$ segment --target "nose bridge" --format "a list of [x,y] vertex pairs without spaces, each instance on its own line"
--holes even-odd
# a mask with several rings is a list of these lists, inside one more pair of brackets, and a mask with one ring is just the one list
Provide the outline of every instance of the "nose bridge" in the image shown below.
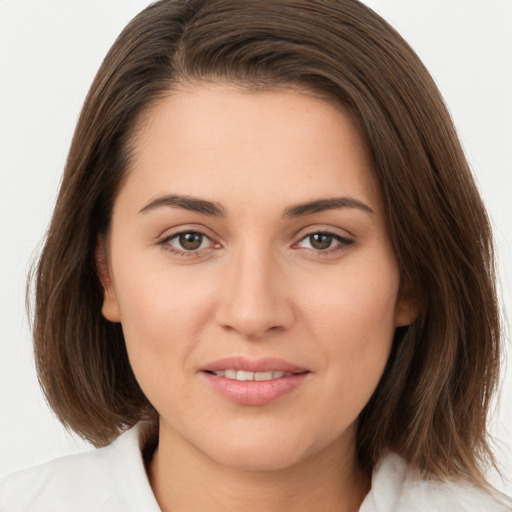
[[286,292],[285,279],[277,257],[271,247],[261,243],[247,241],[234,251],[229,262],[228,278],[225,283],[226,288],[220,293],[224,294],[219,319],[224,327],[234,329],[247,338],[257,338],[264,334],[268,329],[287,328],[293,320],[293,314]]

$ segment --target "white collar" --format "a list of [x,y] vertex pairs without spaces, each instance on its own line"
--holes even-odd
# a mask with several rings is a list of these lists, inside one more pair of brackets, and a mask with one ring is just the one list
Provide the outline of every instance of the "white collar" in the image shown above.
[[[427,480],[420,478],[418,474],[410,469],[402,458],[392,453],[384,457],[376,466],[372,475],[371,489],[358,512],[512,512],[512,503],[503,494],[486,492],[466,481],[460,480]],[[129,512],[161,512],[148,481],[142,455],[142,450],[147,439],[148,425],[140,422],[135,427],[121,435],[112,445],[101,450],[111,469],[115,485],[126,503]]]

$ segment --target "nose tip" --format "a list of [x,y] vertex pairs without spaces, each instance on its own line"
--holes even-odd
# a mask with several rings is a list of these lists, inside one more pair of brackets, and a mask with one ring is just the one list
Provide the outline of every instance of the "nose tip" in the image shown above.
[[245,338],[250,339],[255,339],[263,337],[269,331],[277,331],[285,329],[289,323],[286,318],[287,315],[281,314],[274,308],[266,306],[257,305],[253,303],[252,305],[232,304],[227,313],[221,321],[222,326],[228,330],[235,330]]
[[275,269],[271,265],[265,264],[260,260],[257,265],[244,266],[233,272],[222,291],[223,297],[217,312],[218,323],[225,329],[235,331],[245,338],[253,340],[260,338],[270,331],[275,332],[289,328],[294,320],[293,310],[287,296],[287,288]]

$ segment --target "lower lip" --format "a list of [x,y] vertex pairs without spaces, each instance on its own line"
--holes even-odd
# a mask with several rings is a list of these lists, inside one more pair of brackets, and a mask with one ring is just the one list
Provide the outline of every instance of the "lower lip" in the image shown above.
[[286,377],[265,381],[240,381],[217,376],[207,372],[202,372],[211,386],[219,393],[231,401],[243,405],[257,406],[269,404],[290,393],[303,383],[307,378],[309,374],[308,372],[301,373]]

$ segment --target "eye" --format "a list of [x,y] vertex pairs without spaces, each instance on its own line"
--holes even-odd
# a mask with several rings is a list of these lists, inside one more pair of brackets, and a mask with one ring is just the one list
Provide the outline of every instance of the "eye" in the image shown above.
[[316,233],[311,233],[302,238],[298,244],[299,247],[319,252],[331,253],[340,250],[342,250],[355,241],[351,239],[337,234],[326,232],[314,232]]
[[195,231],[186,231],[174,234],[162,240],[160,243],[165,249],[174,254],[183,255],[190,255],[202,249],[206,249],[212,247],[213,243],[211,239],[203,233]]
[[195,232],[189,232],[187,233],[182,233],[175,236],[172,240],[177,242],[182,249],[190,251],[200,249],[203,244],[205,238],[206,238],[203,234]]

